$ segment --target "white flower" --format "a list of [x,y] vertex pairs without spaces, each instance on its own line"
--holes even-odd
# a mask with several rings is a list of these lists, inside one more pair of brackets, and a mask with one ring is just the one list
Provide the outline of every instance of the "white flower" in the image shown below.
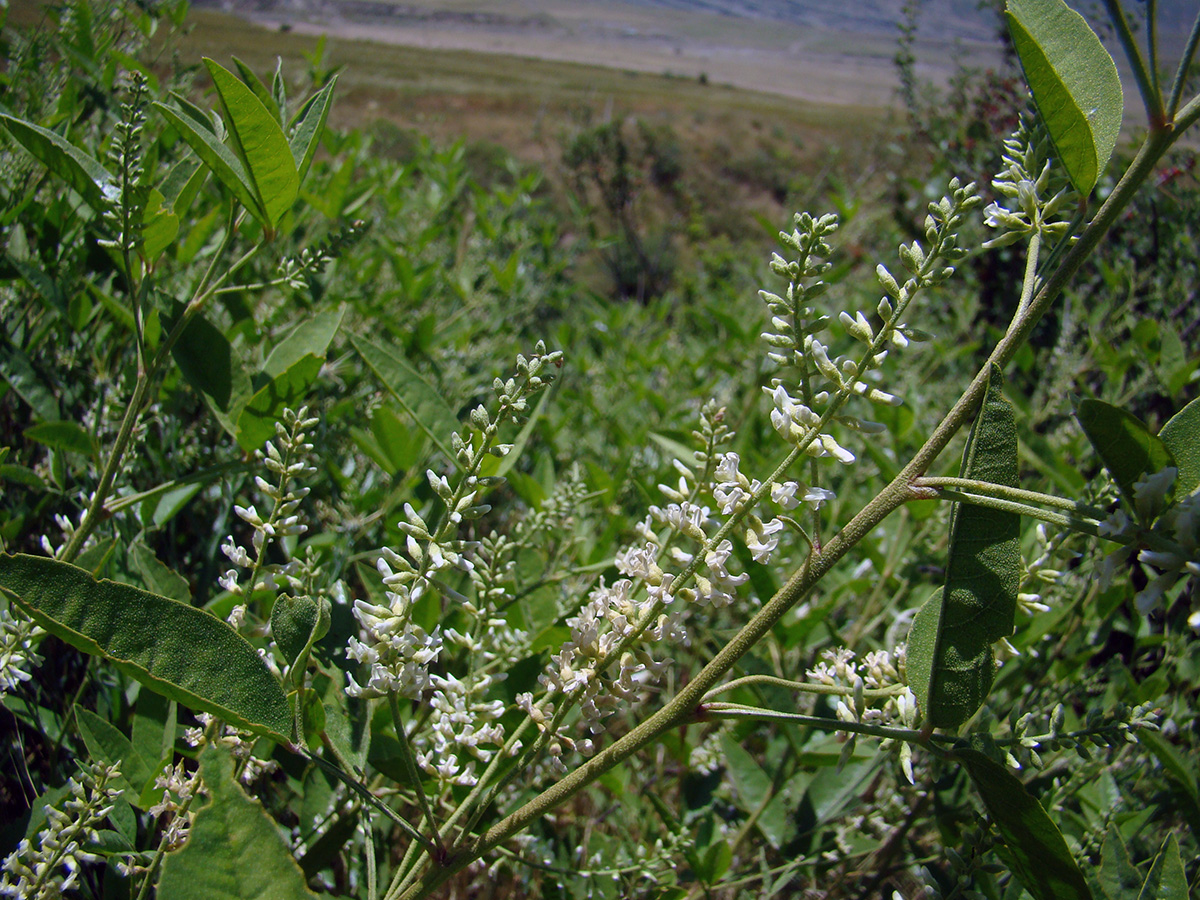
[[761,523],[751,517],[751,522],[747,525],[746,544],[756,562],[764,563],[768,562],[771,554],[777,547],[779,540],[778,534],[784,527],[783,520],[776,518],[767,523]]

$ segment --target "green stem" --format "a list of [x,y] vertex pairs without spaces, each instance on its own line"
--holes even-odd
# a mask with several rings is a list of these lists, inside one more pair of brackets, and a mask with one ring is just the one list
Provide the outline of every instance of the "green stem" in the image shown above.
[[[973,482],[968,479],[944,478],[919,478],[914,483],[914,488],[920,488],[938,482],[944,485],[938,492],[939,498],[1015,513],[1100,538],[1123,544],[1144,544],[1154,549],[1186,556],[1187,552],[1177,543],[1150,529],[1140,528],[1125,535],[1102,534],[1098,527],[1108,517],[1105,513],[1081,503],[1074,504],[1066,499],[986,482]],[[1050,505],[1048,501],[1057,501],[1053,504],[1081,515],[1053,513],[1017,500],[1030,498],[1033,502]],[[947,482],[963,483],[970,490],[960,491],[948,487]]]
[[1108,515],[1106,511],[1075,500],[1044,493],[1016,488],[1006,485],[957,477],[925,476],[914,481],[914,487],[948,488],[985,496],[1026,502],[1065,510],[1076,513],[1084,517],[1103,521]]
[[1196,53],[1198,44],[1200,44],[1200,12],[1194,22],[1174,78],[1166,110],[1168,121],[1174,120],[1188,76],[1192,61]]
[[703,705],[702,714],[707,718],[746,718],[791,721],[830,731],[854,733],[884,739],[901,740],[928,746],[930,740],[917,730],[844,721],[833,718],[813,716],[731,703],[712,703]]
[[1103,0],[1105,5],[1131,67],[1142,98],[1151,130],[1154,131],[1162,127],[1166,122],[1161,95],[1156,86],[1157,80],[1150,77],[1146,64],[1137,45],[1130,25],[1119,0]]
[[402,759],[409,777],[413,784],[421,807],[431,832],[435,849],[439,855],[444,853],[444,846],[441,839],[436,819],[425,792],[421,774],[416,765],[407,733],[402,721],[396,693],[392,691],[387,694],[390,712],[401,752]]
[[1014,318],[1014,321],[1018,320],[1029,304],[1032,298],[1037,281],[1036,275],[1041,243],[1041,233],[1035,229],[1031,237],[1028,249],[1021,296],[1019,301],[1017,314]]
[[[165,832],[155,852],[154,856],[147,870],[136,900],[147,900],[152,885],[154,881],[154,875],[164,856],[167,851],[167,836]],[[191,804],[196,795],[194,794],[185,799],[173,814],[178,817],[186,817]]]
[[139,357],[138,374],[133,393],[97,485],[83,519],[64,549],[62,559],[70,563],[79,555],[85,543],[101,520],[106,517],[105,503],[110,492],[150,389],[186,326],[211,295],[212,290],[253,256],[262,246],[257,245],[245,254],[218,279],[211,288],[207,288],[218,259],[223,255],[231,240],[233,230],[232,225],[227,231],[222,243],[186,308],[162,344],[148,368],[142,368],[144,361]]
[[[722,684],[710,691],[700,701],[707,704],[716,696],[739,688],[757,684],[764,684],[804,693],[839,696],[851,696],[855,693],[854,688],[829,684],[793,681],[768,675],[747,675]],[[867,698],[878,699],[896,696],[903,693],[906,688],[903,684],[885,688],[873,689],[864,689],[863,696]]]

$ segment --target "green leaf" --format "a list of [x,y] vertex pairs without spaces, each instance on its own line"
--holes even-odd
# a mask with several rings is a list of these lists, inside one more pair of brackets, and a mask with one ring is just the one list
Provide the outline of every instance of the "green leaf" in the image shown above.
[[292,330],[272,349],[263,366],[263,373],[272,378],[280,375],[308,353],[324,359],[330,344],[341,324],[345,313],[345,306],[329,310],[307,318]]
[[1200,485],[1200,397],[1190,402],[1167,422],[1160,431],[1159,436],[1165,448],[1173,458],[1178,468],[1178,474],[1175,486],[1175,496],[1182,498],[1194,492]]
[[200,897],[210,900],[315,900],[316,895],[308,889],[303,873],[292,857],[276,825],[257,800],[249,798],[233,778],[233,761],[229,754],[211,745],[200,754],[200,776],[208,794],[208,801],[196,813],[187,844],[183,848],[164,857],[157,892],[158,900],[189,900]]
[[1187,794],[1195,808],[1200,812],[1200,788],[1197,783],[1197,775],[1193,765],[1189,764],[1176,749],[1160,732],[1147,729],[1138,732],[1138,742],[1152,753],[1160,762],[1165,770],[1174,778]]
[[244,451],[250,452],[262,446],[264,442],[275,436],[275,424],[280,420],[284,407],[296,410],[302,406],[309,388],[318,375],[323,364],[323,359],[309,352],[249,398],[238,416],[236,426],[236,439]]
[[1092,894],[1084,877],[1061,834],[1037,800],[1028,793],[1022,782],[1003,766],[976,750],[962,749],[955,753],[962,760],[1006,846],[1008,865],[1036,900],[1091,900]]
[[[186,381],[200,393],[214,410],[229,415],[236,409],[239,398],[250,394],[251,383],[225,335],[201,314],[196,314],[190,320],[172,349],[172,354]],[[180,305],[176,310],[176,317],[184,312]]]
[[260,101],[276,122],[282,122],[279,107],[272,93],[263,83],[248,64],[236,57],[232,57],[241,79]]
[[67,452],[79,453],[93,459],[98,458],[98,450],[92,436],[78,423],[63,420],[40,423],[25,429],[23,433],[25,437],[47,446]]
[[163,194],[156,189],[152,189],[143,214],[142,235],[142,251],[148,262],[152,264],[165,249],[175,240],[179,230],[179,216],[167,205]]
[[391,350],[362,337],[350,335],[350,341],[385,387],[412,418],[415,424],[431,438],[436,446],[452,461],[454,456],[449,449],[449,437],[460,429],[458,419],[437,390],[426,381],[411,365],[408,361]]
[[270,621],[272,636],[281,651],[288,666],[293,666],[302,655],[311,647],[313,640],[319,636],[317,632],[321,619],[319,603],[309,596],[294,597],[282,593],[277,599],[272,609]]
[[287,744],[291,717],[282,687],[251,645],[229,625],[206,611],[130,586],[93,578],[87,571],[60,561],[21,554],[0,556],[0,590],[30,614],[43,628],[81,651],[108,659],[120,670],[144,686],[190,708],[211,713],[240,728]]
[[332,95],[338,76],[334,76],[322,89],[307,100],[292,120],[289,126],[290,137],[289,145],[301,180],[306,175],[323,133],[332,101]]
[[730,780],[736,790],[740,808],[750,815],[757,815],[756,824],[773,848],[779,849],[788,834],[788,817],[781,804],[772,804],[774,791],[771,779],[754,758],[727,732],[722,732],[720,738],[721,747]]
[[53,173],[68,183],[96,213],[102,212],[118,194],[119,189],[115,179],[99,162],[54,132],[0,112],[0,119],[18,142]]
[[1124,842],[1115,825],[1110,823],[1102,849],[1097,884],[1103,895],[1110,900],[1127,900],[1136,896],[1143,879],[1130,858]]
[[[134,709],[131,738],[133,749],[143,760],[147,762],[157,775],[164,763],[170,763],[173,756],[177,721],[176,703],[153,691],[140,689]],[[152,782],[148,782],[143,791],[140,805],[144,808],[154,803],[149,801],[154,796],[161,797],[161,791],[156,791]]]
[[157,759],[150,763],[138,754],[129,738],[107,720],[82,707],[75,707],[76,722],[92,759],[108,765],[119,765],[121,772],[119,786],[126,791],[126,799],[134,803],[138,803],[138,797],[143,787],[156,773],[153,767]]
[[1116,65],[1084,18],[1060,0],[1008,0],[1006,15],[1015,48],[1039,112],[1074,188],[1084,196],[1090,194],[1112,155],[1120,130],[1123,112],[1123,94]]
[[1130,509],[1136,511],[1134,484],[1145,476],[1154,474],[1175,463],[1164,442],[1150,431],[1139,419],[1125,410],[1099,400],[1085,399],[1078,404],[1076,416],[1093,447],[1116,484]]
[[40,418],[47,421],[56,421],[60,419],[58,401],[52,387],[46,384],[27,357],[19,348],[5,340],[0,345],[0,374],[19,397],[29,404]]
[[1138,895],[1138,900],[1189,900],[1188,883],[1181,859],[1178,843],[1174,834],[1170,832],[1164,842]]
[[244,166],[233,152],[223,144],[212,130],[201,126],[190,116],[185,116],[170,106],[156,100],[155,105],[169,122],[177,128],[184,139],[213,174],[234,196],[250,214],[268,230],[273,224],[253,190]]
[[151,592],[190,605],[191,594],[187,580],[159,560],[150,548],[138,540],[128,546],[126,553],[127,563],[140,579],[145,588]]
[[313,684],[316,691],[320,692],[325,712],[325,732],[323,736],[343,770],[362,776],[369,752],[371,733],[367,717],[368,705],[360,701],[350,701],[345,692],[345,674],[336,668],[324,669],[314,679]]
[[266,218],[264,225],[270,231],[295,202],[299,188],[299,178],[290,147],[280,125],[250,88],[213,60],[204,57],[204,62],[213,80],[229,132],[232,147],[248,176],[248,184]]
[[[966,721],[980,707],[992,685],[995,667],[992,644],[1012,634],[1022,566],[1019,548],[1019,515],[980,506],[957,503],[951,514],[949,555],[944,586],[932,595],[913,620],[908,645],[909,682],[927,720],[937,727],[954,728]],[[1018,479],[1017,438],[1013,407],[1001,394],[1002,374],[993,366],[982,406],[969,435],[960,472],[963,478],[1016,487]]]

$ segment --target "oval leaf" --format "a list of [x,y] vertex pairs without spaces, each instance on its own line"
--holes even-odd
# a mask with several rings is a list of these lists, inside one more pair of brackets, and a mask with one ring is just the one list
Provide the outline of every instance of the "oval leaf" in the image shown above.
[[83,652],[106,658],[137,682],[194,710],[210,712],[229,723],[287,745],[291,716],[283,689],[249,642],[223,621],[204,610],[113,581],[94,579],[87,571],[60,561],[21,554],[0,556],[0,589],[34,618],[45,629]]
[[293,666],[304,652],[310,647],[320,621],[320,608],[317,602],[308,596],[293,597],[283,593],[277,599],[272,609],[270,621],[272,636],[283,655],[288,666]]
[[[995,666],[991,644],[1012,634],[1021,573],[1018,515],[981,506],[958,503],[952,512],[949,554],[945,586],[931,597],[914,618],[909,640],[909,681],[927,720],[937,727],[953,728],[962,724],[981,706],[992,684]],[[1017,439],[1014,411],[1001,392],[1002,374],[993,365],[982,407],[968,438],[960,477],[1015,487],[1018,478]]]
[[248,184],[266,215],[268,227],[272,228],[295,202],[299,188],[299,178],[291,149],[279,123],[250,88],[230,72],[211,59],[203,59],[213,80],[228,129],[232,147],[249,177]]
[[1119,134],[1123,112],[1123,93],[1115,63],[1084,19],[1060,0],[1008,0],[1006,15],[1016,51],[1039,112],[1074,188],[1082,195],[1089,195],[1109,160]]
[[1076,411],[1076,417],[1096,452],[1117,485],[1129,508],[1136,511],[1134,484],[1145,476],[1156,473],[1168,466],[1174,465],[1174,461],[1164,442],[1150,431],[1139,419],[1125,410],[1099,400],[1087,399],[1080,402]]
[[259,802],[248,797],[233,778],[233,761],[229,754],[210,745],[200,754],[200,775],[209,799],[197,812],[186,845],[180,850],[165,855],[157,891],[158,900],[189,900],[200,897],[210,900],[315,900],[316,895],[307,888],[304,875],[287,848],[277,826]]
[[1180,497],[1191,495],[1200,485],[1200,397],[1189,403],[1166,423],[1159,433],[1159,437],[1179,468],[1175,487],[1175,496]]
[[81,196],[95,212],[102,212],[117,195],[119,189],[113,176],[96,160],[54,132],[0,112],[0,119],[15,138],[35,157],[52,172],[62,179]]
[[955,753],[963,762],[1006,846],[1008,864],[1035,900],[1091,900],[1092,896],[1086,880],[1058,829],[1037,800],[1027,792],[1023,783],[1003,766],[976,750],[964,749]]

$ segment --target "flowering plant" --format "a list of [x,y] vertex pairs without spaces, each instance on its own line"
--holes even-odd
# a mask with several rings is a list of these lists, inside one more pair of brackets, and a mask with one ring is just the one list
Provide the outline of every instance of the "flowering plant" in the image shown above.
[[[859,888],[974,896],[1088,897],[1118,884],[1175,898],[1186,877],[1177,837],[1168,834],[1144,877],[1130,861],[1117,754],[1143,746],[1195,801],[1196,779],[1167,738],[1157,696],[1097,674],[1076,701],[1045,703],[1049,674],[1036,680],[1044,640],[1103,620],[1075,612],[1072,551],[1085,537],[1102,541],[1092,601],[1128,580],[1138,621],[1168,612],[1161,643],[1177,651],[1186,634],[1177,623],[1199,573],[1200,406],[1193,399],[1156,431],[1125,409],[1093,398],[1078,402],[1074,418],[1109,480],[1068,497],[1023,485],[1020,415],[1004,374],[1165,154],[1200,117],[1200,97],[1183,102],[1200,18],[1168,94],[1162,93],[1153,34],[1144,63],[1119,4],[1109,4],[1148,109],[1149,131],[1135,159],[1093,210],[1121,126],[1122,96],[1114,63],[1086,22],[1058,0],[1010,0],[1008,18],[1034,104],[1007,143],[988,204],[977,186],[952,177],[894,263],[877,265],[870,302],[837,310],[832,285],[838,216],[797,214],[768,265],[774,281],[761,292],[763,378],[745,395],[693,404],[688,440],[657,435],[673,473],[631,523],[574,434],[567,468],[530,448],[572,358],[539,339],[499,376],[456,349],[431,366],[377,332],[375,302],[276,320],[272,306],[312,301],[366,234],[362,221],[321,237],[300,203],[304,179],[331,176],[315,160],[334,92],[331,78],[291,111],[285,82],[205,60],[219,107],[211,116],[180,95],[158,103],[145,76],[130,79],[104,162],[58,132],[7,112],[0,119],[17,145],[78,195],[62,221],[104,249],[121,322],[131,335],[132,385],[114,430],[93,410],[87,427],[57,417],[24,431],[55,451],[46,475],[83,488],[78,510],[33,543],[44,552],[0,554],[0,687],[26,722],[54,719],[54,754],[68,744],[92,762],[65,802],[48,789],[5,860],[2,889],[14,896],[78,890],[112,896],[314,896],[313,891],[412,900],[536,868],[591,890],[693,897],[755,881],[767,896],[806,878],[853,878],[865,835],[874,849]],[[963,236],[979,216],[996,233],[980,249],[1023,248],[1026,260],[1008,324],[912,448],[886,443],[912,390],[903,373],[932,334],[918,326],[973,248]],[[186,394],[236,454],[139,491],[138,446],[171,447],[171,432],[153,432]],[[95,703],[54,718],[32,692],[49,635],[99,661]],[[162,563],[146,543],[195,501],[216,512],[193,555],[213,593],[204,609],[192,603],[192,581]],[[602,788],[618,796],[613,817],[653,813],[663,825],[645,846],[590,834],[611,813],[588,808]],[[910,509],[938,577],[917,603],[915,564],[894,602],[881,599],[913,549]],[[260,344],[218,304],[256,294],[269,298]],[[705,799],[678,813],[656,790],[669,769]],[[950,809],[895,864],[909,827],[936,802]],[[29,407],[49,406],[17,364],[9,383]],[[204,248],[192,246],[179,224],[204,202]],[[1056,767],[1067,752],[1106,755],[1062,780]],[[1101,814],[1088,788],[1092,774],[1118,795]],[[965,430],[961,465],[949,476],[938,461]],[[963,849],[925,852],[942,830]],[[297,232],[306,246],[266,263]],[[68,480],[63,453],[85,458]],[[442,370],[458,374],[461,391],[437,380]],[[762,403],[761,421],[735,411]]]

